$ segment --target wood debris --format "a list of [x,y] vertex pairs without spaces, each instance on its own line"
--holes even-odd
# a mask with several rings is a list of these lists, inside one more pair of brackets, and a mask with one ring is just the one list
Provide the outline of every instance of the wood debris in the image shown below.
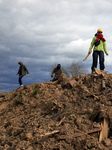
[[87,134],[89,133],[86,133],[76,128],[74,128],[75,130],[83,134],[84,135],[85,135],[93,139],[95,137],[93,137],[89,135]]
[[104,139],[107,139],[108,137],[108,121],[104,118],[103,122],[101,122],[101,126],[102,130],[101,130],[99,138],[99,142],[100,142]]
[[81,136],[87,134],[89,134],[101,131],[101,128],[97,128],[99,129],[94,129],[84,134],[85,133],[77,133],[73,136],[76,137]]
[[106,89],[105,81],[103,80],[102,79],[102,83],[101,86],[102,84],[102,89]]
[[76,80],[71,80],[69,81],[71,86],[73,87],[73,86],[76,82]]
[[102,75],[104,77],[105,76],[104,72],[101,71],[96,68],[95,69],[95,73],[99,74],[97,75]]
[[45,133],[45,134],[40,135],[40,137],[48,136],[53,135],[59,133],[59,130],[53,130],[55,131]]
[[59,126],[60,126],[64,120],[65,118],[64,116],[61,121],[60,120],[59,124],[56,125]]

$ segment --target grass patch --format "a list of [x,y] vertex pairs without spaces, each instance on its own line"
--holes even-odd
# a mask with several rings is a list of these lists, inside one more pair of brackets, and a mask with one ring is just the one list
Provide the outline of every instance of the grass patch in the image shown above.
[[34,89],[33,95],[36,95],[38,93],[39,89],[40,88],[36,87]]
[[22,95],[21,93],[18,97],[18,99],[22,99]]
[[22,96],[25,95],[24,93],[22,94],[20,94],[16,100],[15,99],[14,105],[23,104],[22,101]]
[[16,105],[21,104],[22,104],[22,99],[16,99],[14,104]]
[[26,94],[24,93],[22,94],[21,94],[17,97],[20,99],[22,99],[22,96]]

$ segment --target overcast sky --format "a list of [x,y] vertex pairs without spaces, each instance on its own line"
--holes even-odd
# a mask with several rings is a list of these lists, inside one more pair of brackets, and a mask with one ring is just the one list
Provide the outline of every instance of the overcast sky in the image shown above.
[[[109,57],[105,55],[105,71],[112,73],[112,56],[111,52],[112,46],[111,47],[112,39],[112,4],[111,0],[48,0],[0,0],[0,88],[5,91],[18,88],[18,77],[16,74],[19,68],[18,62],[21,61],[25,64],[29,71],[30,75],[29,77],[25,76],[23,79],[23,83],[28,85],[32,84],[36,82],[40,83],[50,80],[50,67],[55,63],[59,63],[63,66],[69,65],[74,61],[83,61],[88,52],[90,45],[92,39],[98,28],[102,28],[104,37],[106,39],[107,47],[109,53]],[[90,71],[92,60],[92,55],[83,63],[88,68],[89,73]]]

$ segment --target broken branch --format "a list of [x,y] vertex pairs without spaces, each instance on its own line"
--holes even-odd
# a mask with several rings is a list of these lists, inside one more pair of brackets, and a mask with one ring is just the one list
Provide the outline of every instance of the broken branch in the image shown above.
[[74,128],[75,130],[83,134],[84,135],[85,135],[93,139],[95,137],[93,137],[89,135],[87,134],[89,133],[86,133],[82,131],[81,131],[78,129]]
[[59,130],[53,130],[55,131],[45,133],[45,134],[40,135],[41,137],[45,136],[49,136],[54,134],[59,133]]
[[63,121],[65,118],[64,116],[61,121],[60,120],[59,124],[56,125],[59,126],[60,126]]

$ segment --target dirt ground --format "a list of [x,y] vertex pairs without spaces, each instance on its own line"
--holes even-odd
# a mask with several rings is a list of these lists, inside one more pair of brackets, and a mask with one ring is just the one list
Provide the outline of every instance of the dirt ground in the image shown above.
[[[72,78],[65,79],[59,83],[46,82],[42,83],[35,83],[29,86],[25,85],[15,91],[8,93],[0,93],[0,150],[90,150],[112,150],[112,75],[105,72],[96,72],[95,74],[81,75],[77,75]],[[108,123],[108,137],[101,140],[103,141],[98,141],[101,134],[101,123],[105,118]]]

